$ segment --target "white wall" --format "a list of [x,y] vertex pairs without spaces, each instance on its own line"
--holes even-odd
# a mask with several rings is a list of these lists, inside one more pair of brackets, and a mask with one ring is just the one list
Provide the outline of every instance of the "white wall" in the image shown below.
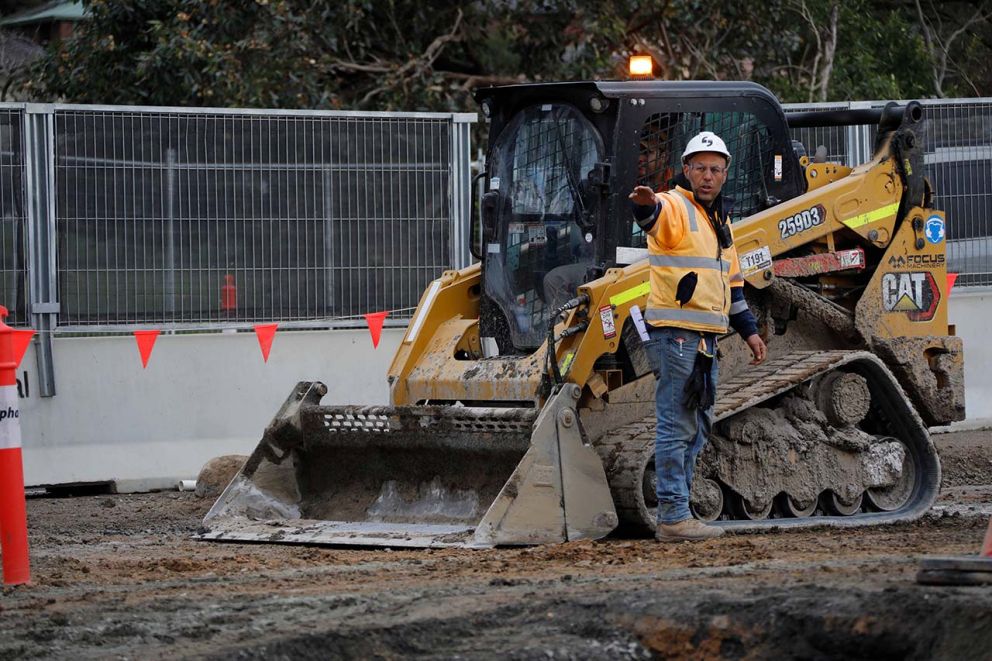
[[956,325],[956,334],[964,341],[966,421],[951,426],[955,428],[974,428],[992,425],[992,287],[955,287],[950,297],[949,323]]
[[378,349],[373,349],[367,329],[324,331],[280,331],[275,336],[268,362],[264,364],[254,332],[189,335],[159,335],[147,368],[142,369],[136,342],[132,336],[55,339],[53,345],[57,396],[40,398],[34,347],[30,348],[16,374],[22,382],[27,375],[28,396],[20,400],[26,485],[37,485],[115,480],[121,490],[174,485],[178,479],[194,479],[205,460],[225,453],[250,454],[268,422],[299,380],[320,380],[329,387],[324,404],[388,404],[386,371],[406,329],[383,330]]

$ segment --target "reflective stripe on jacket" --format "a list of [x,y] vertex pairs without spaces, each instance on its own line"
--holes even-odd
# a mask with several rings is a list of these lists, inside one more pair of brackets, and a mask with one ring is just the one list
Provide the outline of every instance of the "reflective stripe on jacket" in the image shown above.
[[[718,239],[704,208],[696,202],[692,192],[678,186],[672,191],[657,194],[661,207],[656,221],[648,232],[648,240],[651,286],[645,318],[652,326],[670,326],[705,332],[726,333],[730,314],[740,311],[732,308],[731,287],[743,287],[744,281],[734,246],[718,252]],[[695,289],[688,301],[677,301],[676,292],[680,281],[691,272],[695,272],[697,277]]]

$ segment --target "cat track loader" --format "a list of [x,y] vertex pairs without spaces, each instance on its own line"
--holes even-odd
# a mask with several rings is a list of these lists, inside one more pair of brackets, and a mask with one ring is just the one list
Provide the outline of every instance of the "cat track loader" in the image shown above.
[[[723,195],[733,200],[733,229],[749,302],[768,346],[768,361],[752,367],[742,341],[723,337],[714,431],[697,467],[691,502],[696,517],[733,529],[820,525],[855,526],[916,519],[929,509],[939,491],[940,467],[927,427],[963,419],[963,349],[948,323],[944,217],[923,174],[923,110],[916,102],[874,110],[786,114],[772,93],[753,83],[633,81],[532,84],[481,89],[474,93],[491,128],[473,267],[444,273],[427,287],[388,372],[391,406],[363,407],[320,404],[327,387],[317,382],[299,383],[266,430],[257,448],[203,520],[203,539],[387,546],[482,546],[550,543],[617,534],[649,535],[655,523],[654,382],[638,329],[648,294],[646,239],[633,219],[627,196],[637,183],[664,191],[681,167],[679,156],[691,136],[708,129],[723,137],[733,155]],[[789,128],[876,124],[874,157],[855,168],[810,157]]]

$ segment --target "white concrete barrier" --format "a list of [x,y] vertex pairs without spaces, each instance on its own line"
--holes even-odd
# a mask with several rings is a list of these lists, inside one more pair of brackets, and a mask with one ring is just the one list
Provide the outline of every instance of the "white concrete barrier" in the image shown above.
[[38,396],[36,359],[32,346],[17,372],[20,389],[26,485],[41,485],[113,481],[121,491],[174,487],[179,480],[194,478],[205,461],[220,454],[248,454],[254,448],[264,428],[298,381],[319,379],[329,387],[324,403],[388,404],[386,372],[406,329],[384,328],[378,349],[373,349],[367,329],[324,331],[281,331],[276,334],[268,361],[264,364],[254,332],[159,336],[146,370],[142,366],[133,336],[58,338],[53,343],[57,396],[45,399]]
[[953,429],[972,429],[992,426],[992,287],[954,287],[949,300],[949,322],[956,327],[956,334],[964,341],[966,420],[952,425]]

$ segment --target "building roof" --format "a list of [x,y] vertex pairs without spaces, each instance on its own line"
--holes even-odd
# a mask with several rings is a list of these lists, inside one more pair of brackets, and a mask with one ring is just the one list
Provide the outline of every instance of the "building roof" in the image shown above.
[[87,12],[82,2],[76,1],[64,2],[57,1],[45,3],[36,7],[22,11],[0,19],[0,26],[8,27],[23,26],[55,21],[78,21],[87,17]]

